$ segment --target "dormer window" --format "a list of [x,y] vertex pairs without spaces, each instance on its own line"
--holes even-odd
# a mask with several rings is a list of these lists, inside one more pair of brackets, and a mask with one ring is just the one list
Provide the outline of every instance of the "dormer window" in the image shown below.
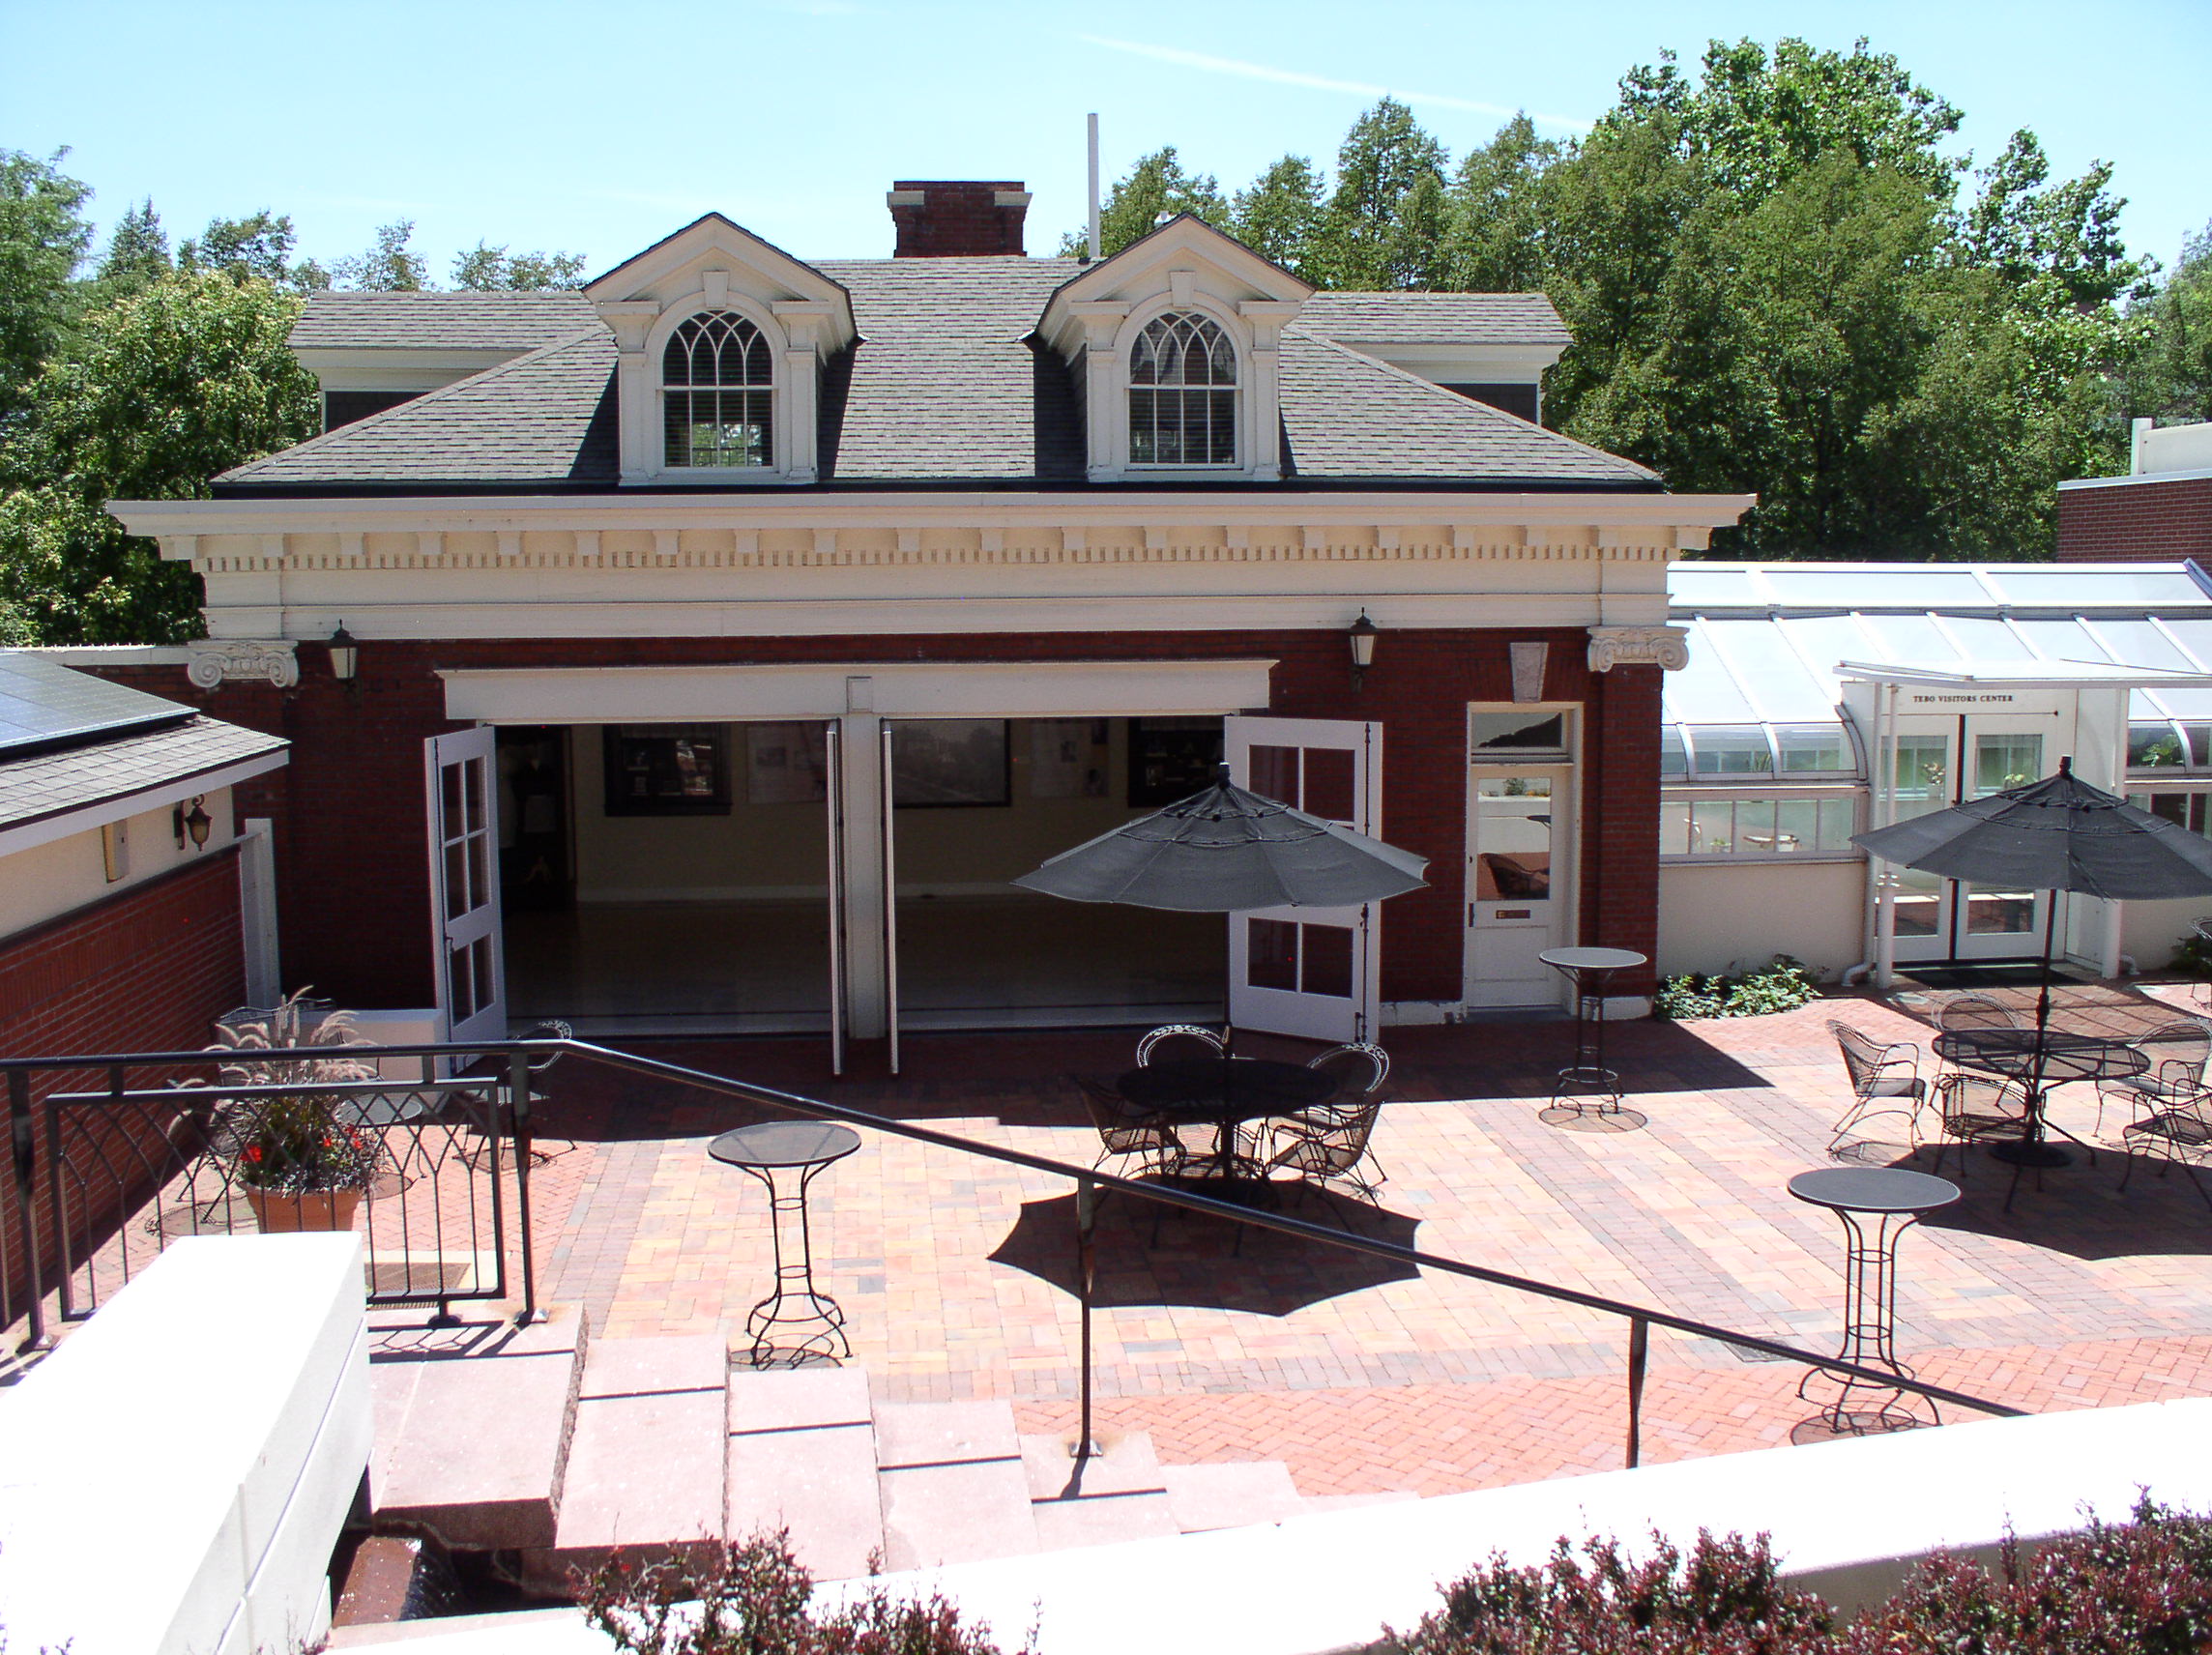
[[773,354],[769,342],[750,321],[729,310],[712,310],[684,319],[668,338],[661,364],[666,465],[671,468],[766,468],[773,463],[771,433],[773,414]]
[[1200,313],[1171,310],[1147,324],[1132,346],[1129,359],[1129,460],[1132,465],[1223,467],[1237,464],[1237,359],[1234,345],[1223,328]]

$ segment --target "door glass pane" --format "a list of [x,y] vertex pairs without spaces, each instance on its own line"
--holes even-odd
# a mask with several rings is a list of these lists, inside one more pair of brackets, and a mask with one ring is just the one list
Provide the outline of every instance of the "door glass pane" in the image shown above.
[[1943,888],[1948,882],[1918,870],[1901,867],[1896,870],[1899,886],[1894,899],[1894,930],[1897,937],[1931,938],[1939,935]]
[[494,981],[491,939],[486,936],[478,938],[470,946],[471,975],[477,999],[477,1009],[481,1010],[490,998]]
[[1819,801],[1812,800],[1783,801],[1779,806],[1775,851],[1787,854],[1810,853],[1819,848]]
[[451,920],[466,913],[470,906],[468,889],[467,861],[464,843],[454,842],[445,846],[446,918]]
[[478,832],[472,834],[467,841],[470,879],[469,893],[471,907],[481,907],[489,899],[490,882],[489,852],[490,837],[488,833]]
[[1304,795],[1300,807],[1311,814],[1339,823],[1352,823],[1355,817],[1354,785],[1355,754],[1346,749],[1307,748],[1303,750],[1304,771]]
[[1353,934],[1349,928],[1309,924],[1301,925],[1303,955],[1302,986],[1305,993],[1350,999],[1353,993]]
[[1742,799],[1735,803],[1735,851],[1742,855],[1770,855],[1776,850],[1775,802],[1770,799]]
[[1733,850],[1733,801],[1725,800],[1700,800],[1695,805],[1692,835],[1693,853],[1725,854]]
[[1476,840],[1475,897],[1479,901],[1549,898],[1553,834],[1552,779],[1545,776],[1484,776],[1476,781]]
[[485,824],[484,798],[484,762],[480,760],[469,760],[461,768],[464,773],[464,799],[466,819],[466,830],[473,833],[481,831]]
[[460,765],[447,765],[440,767],[442,812],[440,829],[443,836],[450,837],[457,835],[462,829],[461,790]]
[[2029,890],[1969,883],[1965,885],[1966,931],[1974,935],[2024,935],[2036,931],[2037,893]]
[[470,951],[464,947],[450,949],[448,954],[449,973],[448,1013],[451,1022],[459,1024],[477,1011],[471,969]]
[[1297,925],[1293,922],[1254,917],[1248,919],[1248,954],[1246,979],[1250,986],[1293,992],[1297,988]]
[[2038,735],[1985,735],[1975,737],[1975,793],[1984,796],[2026,785],[2042,776],[2042,738]]
[[1265,798],[1297,806],[1299,795],[1298,767],[1299,748],[1255,745],[1249,749],[1247,788]]
[[1900,736],[1896,743],[1896,776],[1897,819],[1901,821],[1947,807],[1951,801],[1948,772],[1948,739],[1941,736]]

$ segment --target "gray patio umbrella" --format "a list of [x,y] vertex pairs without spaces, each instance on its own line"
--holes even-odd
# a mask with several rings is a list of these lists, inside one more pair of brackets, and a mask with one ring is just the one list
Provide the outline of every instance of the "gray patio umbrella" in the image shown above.
[[1229,913],[1283,906],[1321,907],[1349,906],[1422,888],[1427,858],[1232,785],[1224,765],[1213,787],[1056,856],[1013,885],[1076,901],[1116,903],[1189,912]]

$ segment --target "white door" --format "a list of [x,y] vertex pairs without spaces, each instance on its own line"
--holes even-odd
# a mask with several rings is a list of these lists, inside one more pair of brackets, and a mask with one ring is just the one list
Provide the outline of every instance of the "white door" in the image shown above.
[[882,948],[884,964],[888,1073],[897,1076],[900,1064],[897,918],[895,850],[893,751],[893,724],[887,718],[881,725],[880,835],[882,877]]
[[495,730],[488,724],[425,740],[428,838],[439,1002],[450,1040],[459,1043],[506,1038],[507,1031],[497,856]]
[[[2041,955],[2052,893],[2031,887],[1957,881],[1954,901],[1961,921],[1956,942],[1957,959],[2023,959]],[[2041,732],[1991,731],[1977,718],[1970,745],[1971,762],[1961,778],[1966,798],[1980,798],[2041,779],[2045,775]]]
[[[1229,1020],[1237,1028],[1339,1042],[1369,1039],[1377,1027],[1380,965],[1380,905],[1369,903],[1347,908],[1289,907],[1231,914]],[[1237,785],[1374,836],[1381,836],[1382,728],[1378,723],[1231,715],[1224,719],[1225,757]]]
[[1467,1004],[1485,1007],[1541,1006],[1557,1003],[1563,991],[1560,976],[1539,958],[1544,950],[1563,945],[1569,886],[1563,878],[1573,866],[1569,846],[1572,803],[1569,770],[1562,767],[1476,767],[1470,782],[1469,809]]
[[828,867],[830,1001],[832,1075],[841,1076],[844,1070],[848,1015],[847,987],[847,891],[845,858],[844,782],[842,768],[842,736],[839,721],[831,718],[825,726],[825,768]]

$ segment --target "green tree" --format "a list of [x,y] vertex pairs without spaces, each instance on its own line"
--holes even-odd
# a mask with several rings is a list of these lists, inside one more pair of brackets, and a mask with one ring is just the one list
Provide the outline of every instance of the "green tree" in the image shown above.
[[1305,276],[1312,257],[1312,243],[1321,221],[1324,200],[1324,183],[1308,158],[1288,154],[1269,166],[1250,187],[1235,193],[1231,223],[1234,235],[1256,251],[1295,274]]
[[1532,121],[1523,112],[1503,126],[1489,144],[1470,151],[1459,164],[1450,192],[1440,286],[1477,292],[1529,292],[1544,285],[1548,251],[1544,180],[1561,153],[1557,143],[1537,138]]
[[17,151],[0,151],[0,430],[23,402],[31,379],[61,340],[77,305],[70,282],[94,235],[80,209],[91,194],[88,187],[60,171],[66,148],[44,160]]
[[2212,420],[2212,223],[2202,232],[2186,240],[2180,259],[2153,293],[2129,305],[2129,316],[2140,329],[2124,372],[2122,398],[2125,414],[2177,423]]
[[330,270],[335,284],[350,289],[375,291],[422,291],[427,285],[427,262],[408,247],[415,227],[412,220],[400,220],[376,227],[372,246],[360,254],[336,260]]
[[285,345],[302,301],[260,278],[238,280],[219,271],[181,271],[157,279],[136,295],[90,312],[30,388],[32,421],[15,444],[15,476],[33,479],[0,497],[0,630],[44,643],[169,642],[198,635],[197,581],[185,566],[162,563],[151,542],[131,537],[103,508],[109,499],[204,498],[212,476],[312,434],[319,424],[317,387]]
[[284,291],[301,292],[329,288],[331,276],[312,260],[292,263],[291,255],[298,242],[290,216],[274,214],[265,208],[244,218],[213,218],[199,237],[179,245],[177,267],[189,271],[222,273],[237,281],[260,278]]
[[586,266],[583,254],[533,251],[511,254],[505,244],[495,247],[480,239],[475,247],[456,256],[451,275],[453,288],[466,291],[565,289],[578,287]]
[[1357,119],[1339,150],[1335,181],[1316,237],[1313,258],[1318,277],[1326,286],[1357,290],[1378,290],[1425,285],[1435,276],[1430,254],[1407,219],[1425,219],[1430,233],[1441,230],[1446,153],[1442,145],[1418,125],[1406,105],[1386,97]]
[[95,278],[102,297],[109,302],[135,292],[172,269],[167,238],[149,197],[137,207],[128,209],[114,228]]
[[[2111,164],[2097,160],[2082,177],[2052,186],[2048,160],[2034,132],[2024,130],[2015,132],[1997,161],[1978,174],[1982,188],[1964,215],[1960,252],[1965,263],[1988,270],[2042,305],[2056,302],[2083,307],[2106,305],[2124,296],[2147,297],[2146,272],[2140,261],[2128,257],[2117,224],[2125,200],[2110,193]],[[2035,294],[2038,283],[2054,284],[2052,294]]]
[[[1233,224],[1233,209],[1212,175],[1186,172],[1174,146],[1166,146],[1140,159],[1127,175],[1115,183],[1101,208],[1101,240],[1103,256],[1112,256],[1151,232],[1160,222],[1185,212],[1227,231]],[[1071,231],[1062,238],[1061,256],[1082,256],[1089,247],[1087,231]]]

